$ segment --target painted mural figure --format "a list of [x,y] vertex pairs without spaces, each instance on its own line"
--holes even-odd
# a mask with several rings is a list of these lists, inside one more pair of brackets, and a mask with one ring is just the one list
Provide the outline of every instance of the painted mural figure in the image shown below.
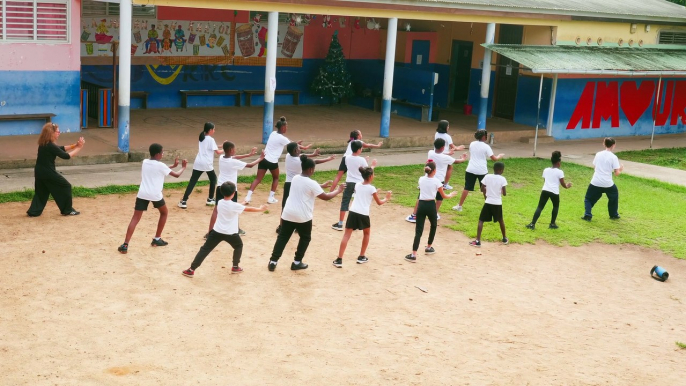
[[186,42],[185,35],[181,25],[178,25],[178,27],[175,32],[175,37],[174,42],[176,49],[177,52],[182,51]]
[[268,29],[263,27],[262,26],[257,34],[257,35],[259,43],[261,46],[260,51],[259,49],[258,57],[262,57],[266,54],[267,44],[267,37]]
[[96,43],[101,44],[108,43],[112,40],[113,36],[109,35],[108,34],[108,30],[106,24],[106,19],[102,19],[96,28],[96,33],[95,35]]
[[156,53],[160,53],[158,48],[159,44],[158,34],[154,24],[151,24],[151,28],[148,32],[148,38],[145,43],[146,50],[144,54]]
[[162,52],[168,51],[171,52],[171,46],[172,42],[171,37],[171,32],[169,29],[169,25],[165,23],[164,27],[162,43]]
[[214,48],[217,40],[217,38],[216,34],[212,33],[209,37],[207,47],[210,48]]

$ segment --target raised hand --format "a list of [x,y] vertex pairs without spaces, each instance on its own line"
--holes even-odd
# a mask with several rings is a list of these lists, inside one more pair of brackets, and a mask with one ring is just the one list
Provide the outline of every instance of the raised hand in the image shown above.
[[461,156],[461,159],[465,160],[468,159],[468,155],[467,153],[463,153]]
[[182,167],[185,168],[187,167],[187,163],[188,163],[186,159],[183,159],[182,162]]
[[320,149],[318,148],[313,152],[313,156],[319,156],[320,154]]
[[336,189],[336,191],[340,193],[344,191],[346,186],[345,184],[339,184]]
[[179,158],[180,157],[176,156],[173,164],[171,167],[172,169],[177,167],[179,163]]
[[382,146],[383,145],[383,141],[379,141],[378,146]]
[[327,188],[331,186],[333,182],[332,180],[328,180],[322,184],[321,185],[322,188]]
[[256,154],[257,150],[257,147],[253,147],[250,152],[250,155],[252,155]]
[[377,163],[377,161],[375,158],[373,161],[372,159],[371,166],[372,168],[376,167]]
[[502,153],[497,156],[498,159],[501,159],[506,155]]
[[391,199],[392,195],[392,191],[388,191],[387,190],[385,198],[387,202],[388,201]]

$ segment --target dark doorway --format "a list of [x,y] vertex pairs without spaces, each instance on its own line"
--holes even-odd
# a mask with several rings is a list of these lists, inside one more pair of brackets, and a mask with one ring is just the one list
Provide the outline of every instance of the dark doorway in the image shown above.
[[412,60],[411,65],[415,67],[421,68],[425,68],[429,67],[430,44],[430,40],[414,40],[412,44]]
[[454,40],[452,46],[452,51],[450,63],[450,106],[459,108],[468,103],[472,58],[473,44],[474,43],[470,42]]
[[[512,120],[514,118],[519,70],[519,63],[512,60],[501,55],[498,55],[496,76],[494,116]],[[523,26],[509,25],[500,25],[498,44],[522,44]]]

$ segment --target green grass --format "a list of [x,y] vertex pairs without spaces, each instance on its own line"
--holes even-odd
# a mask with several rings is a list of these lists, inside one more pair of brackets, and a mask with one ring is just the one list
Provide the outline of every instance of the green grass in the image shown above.
[[686,349],[686,344],[682,343],[683,342],[676,341],[675,344],[681,349]]
[[[539,220],[535,232],[523,227],[530,222],[537,205],[543,181],[541,177],[542,170],[550,164],[548,160],[528,159],[507,159],[504,176],[508,179],[507,195],[502,201],[508,236],[513,243],[534,243],[540,239],[554,245],[578,246],[594,242],[609,244],[632,244],[661,250],[678,258],[686,259],[686,224],[681,213],[686,213],[686,187],[625,175],[615,178],[620,194],[620,204],[619,209],[622,219],[618,221],[609,220],[607,212],[607,200],[604,196],[595,206],[593,221],[589,223],[582,221],[584,195],[593,172],[591,168],[569,163],[562,164],[566,181],[574,183],[573,188],[561,191],[561,204],[557,222],[560,229],[554,230],[547,229],[552,206],[549,202]],[[377,167],[374,185],[380,189],[393,191],[393,203],[406,206],[408,215],[414,207],[417,195],[417,180],[422,174],[422,167],[418,165],[407,166]],[[470,237],[475,237],[478,218],[484,200],[482,194],[472,193],[466,200],[463,213],[453,212],[450,207],[456,205],[458,197],[446,201],[441,209],[442,218],[441,224],[464,233]],[[94,197],[98,195],[130,193],[138,192],[138,185],[127,185],[96,188],[74,187],[74,197]],[[0,203],[32,200],[33,190],[0,194]],[[498,224],[489,223],[484,225],[483,242],[497,242],[501,236]],[[462,185],[465,164],[455,165],[451,184],[458,189]],[[336,171],[315,172],[314,178],[321,182],[334,178]],[[188,186],[186,182],[165,183],[165,189],[182,189]],[[271,181],[271,176],[266,176],[258,189],[267,190]],[[239,183],[250,183],[254,176],[239,176]],[[198,186],[207,186],[209,181],[199,181]],[[397,218],[398,225],[405,224],[404,218]],[[285,176],[281,174],[280,181],[285,181]]]
[[667,148],[665,149],[650,149],[634,151],[626,151],[615,153],[622,160],[632,161],[683,170],[686,170],[686,148]]

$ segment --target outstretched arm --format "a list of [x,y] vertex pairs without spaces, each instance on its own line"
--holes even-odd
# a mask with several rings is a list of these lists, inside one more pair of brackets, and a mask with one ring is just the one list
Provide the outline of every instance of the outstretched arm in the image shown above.
[[451,193],[446,195],[444,190],[442,186],[438,188],[438,191],[443,198],[446,199],[452,198],[458,194],[458,191],[455,191]]
[[319,164],[327,162],[332,160],[336,157],[333,155],[332,155],[328,157],[327,158],[315,160],[315,164]]
[[244,212],[265,212],[268,207],[268,205],[264,204],[259,207],[249,207],[247,205],[244,209]]
[[467,153],[463,153],[460,158],[456,159],[455,160],[453,163],[456,164],[462,163],[466,161],[468,158],[468,157]]
[[387,191],[384,199],[380,199],[378,195],[378,194],[382,190],[378,189],[377,190],[373,195],[373,197],[375,201],[378,205],[382,205],[389,201],[391,199],[392,195],[392,191]]
[[320,155],[320,150],[318,147],[313,153],[309,154],[303,154],[309,158],[316,157]]
[[344,191],[345,187],[345,184],[340,184],[334,191],[327,193],[322,193],[316,197],[318,197],[318,198],[326,201],[330,200],[336,196],[337,195]]
[[255,147],[253,147],[250,152],[250,153],[242,155],[234,155],[233,158],[236,159],[241,159],[249,157],[257,153],[257,148]]
[[565,182],[564,178],[560,178],[560,182],[561,186],[562,186],[566,189],[568,189],[572,187],[572,183],[565,183]]
[[306,150],[310,148],[314,144],[310,144],[306,146],[303,146],[302,144],[302,140],[298,141],[297,140],[297,144],[299,145],[300,150]]
[[504,154],[500,153],[502,154],[496,155],[498,156],[493,155],[489,158],[494,161],[498,161],[501,160],[504,156]]
[[178,171],[173,171],[173,170],[168,174],[171,175],[173,177],[177,178],[180,177],[185,170],[187,166],[187,160],[185,159],[183,160],[182,161],[182,168]]
[[379,148],[383,145],[383,141],[381,141],[377,144],[373,144],[365,143],[363,144],[363,148]]
[[263,160],[264,160],[265,156],[264,152],[262,150],[262,152],[259,158],[258,158],[252,162],[248,163],[246,163],[245,167],[251,168],[258,164]]

